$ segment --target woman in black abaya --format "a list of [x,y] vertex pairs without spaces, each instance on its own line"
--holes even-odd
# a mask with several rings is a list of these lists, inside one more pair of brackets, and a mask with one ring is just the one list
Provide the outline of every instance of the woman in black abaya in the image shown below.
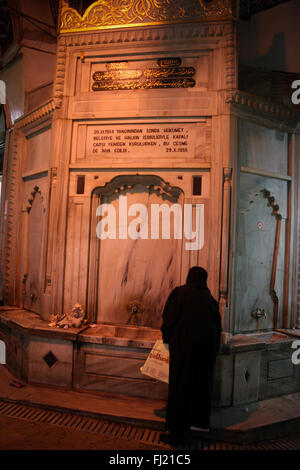
[[190,269],[184,286],[176,287],[168,297],[163,313],[163,322],[161,330],[164,343],[169,343],[170,359],[169,390],[166,417],[166,428],[169,433],[168,440],[181,440],[187,436],[191,428],[195,427],[209,430],[210,423],[211,403],[213,372],[216,358],[219,348],[221,331],[221,319],[217,302],[212,296],[207,286],[207,273],[205,269],[196,266]]

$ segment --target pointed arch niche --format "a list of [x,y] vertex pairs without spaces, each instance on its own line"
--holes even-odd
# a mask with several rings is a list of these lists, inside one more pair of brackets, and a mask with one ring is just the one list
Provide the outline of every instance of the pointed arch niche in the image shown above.
[[[130,316],[127,306],[135,300],[141,304],[144,310],[140,319],[140,326],[160,328],[162,310],[166,297],[172,288],[180,282],[180,272],[182,239],[175,239],[173,235],[174,225],[171,218],[171,234],[170,239],[154,239],[150,238],[151,230],[151,204],[178,204],[183,206],[183,192],[180,188],[171,186],[160,177],[156,175],[122,175],[114,178],[102,187],[97,187],[92,193],[91,204],[89,255],[88,296],[88,315],[89,319],[98,323],[127,324]],[[97,237],[96,228],[100,218],[96,215],[99,204],[108,204],[114,207],[116,218],[116,239],[101,239]],[[125,206],[120,204],[120,196],[126,196],[127,211],[127,215],[134,204],[142,204],[147,210],[146,218],[139,213],[133,214],[124,219],[124,211]],[[135,224],[135,231],[145,230],[145,223],[148,228],[148,239],[139,237],[135,239],[124,235],[131,223]],[[140,218],[140,223],[133,222]]]
[[[236,332],[246,331],[273,330],[282,327],[284,312],[286,273],[286,250],[287,238],[286,234],[287,214],[287,182],[283,180],[277,180],[255,175],[243,174],[241,179],[240,208],[238,229],[237,262],[237,272],[235,305],[239,315],[236,319]],[[265,315],[258,318],[254,313],[258,310],[264,311]]]
[[44,249],[46,221],[46,211],[44,198],[41,190],[39,186],[35,185],[29,197],[26,198],[25,217],[25,230],[23,268],[23,290],[22,295],[24,308],[37,313],[41,314],[41,299],[44,289]]

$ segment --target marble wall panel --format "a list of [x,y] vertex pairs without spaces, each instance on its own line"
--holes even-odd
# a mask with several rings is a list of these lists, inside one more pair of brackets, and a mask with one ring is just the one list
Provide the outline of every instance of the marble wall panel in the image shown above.
[[168,94],[154,90],[150,98],[147,91],[139,91],[140,96],[138,100],[134,91],[128,91],[124,100],[120,101],[119,95],[117,95],[113,92],[108,92],[101,100],[93,98],[79,101],[74,100],[70,100],[69,119],[107,119],[116,118],[120,119],[129,118],[163,118],[167,116],[175,118],[179,116],[193,117],[196,119],[200,116],[211,116],[216,108],[216,98],[214,92],[186,91],[179,90],[173,91],[169,91]]
[[[109,72],[110,62],[116,61],[115,57],[105,56],[98,59],[96,50],[92,57],[87,54],[84,60],[77,60],[73,79],[75,84],[74,97],[72,92],[69,111],[70,118],[77,119],[101,117],[111,118],[116,117],[168,116],[206,116],[211,115],[215,104],[215,98],[212,92],[215,80],[212,71],[213,55],[207,50],[203,52],[196,51],[187,56],[181,57],[182,67],[194,67],[194,72],[190,78],[195,81],[192,87],[183,87],[156,89],[144,89],[142,83],[141,88],[136,89],[93,91],[94,80],[93,76],[95,72]],[[125,64],[125,73],[135,71],[142,73],[141,82],[145,79],[143,75],[146,69],[159,69],[157,62],[157,56],[152,53],[143,54],[144,60],[139,53],[128,56],[123,55],[118,57],[118,61]],[[175,56],[179,54],[177,49]]]
[[43,177],[36,177],[25,178],[24,185],[24,195],[22,211],[22,230],[21,253],[19,261],[21,270],[22,282],[22,299],[25,308],[40,314],[44,318],[48,318],[48,312],[44,310],[43,297],[45,289],[46,249],[47,245],[48,205],[48,183],[47,172],[45,172]]
[[89,226],[90,198],[70,198],[68,209],[68,223],[67,232],[66,255],[64,287],[64,311],[66,312],[70,310],[76,302],[80,303],[85,309],[86,305],[86,290],[87,282],[88,260]]
[[29,172],[44,170],[48,168],[50,160],[51,131],[51,127],[47,127],[35,133],[28,136],[26,140],[26,163],[24,171]]
[[[45,221],[43,215],[43,207],[41,195],[37,193],[28,216],[28,230],[29,234],[28,253],[28,264],[26,298],[25,307],[30,306],[33,311],[39,310],[36,304],[36,300],[43,288],[43,281],[44,277],[42,272],[43,266],[43,237],[45,234]],[[30,297],[35,296],[36,298]]]
[[141,374],[140,368],[144,363],[150,351],[149,349],[138,349],[131,347],[127,348],[113,347],[79,343],[75,356],[74,373],[74,386],[79,389],[101,391],[103,392],[127,394],[133,396],[141,396],[153,399],[167,399],[168,391],[168,385],[150,378]]
[[230,406],[232,402],[233,377],[234,373],[234,355],[223,355],[219,354],[217,357],[215,366],[214,375],[213,387],[212,402],[213,406],[217,407],[221,407]]
[[[169,239],[162,239],[161,223],[158,235],[159,239],[151,239],[151,230],[154,229],[155,222],[151,215],[151,205],[164,203],[170,206],[171,204],[154,195],[149,195],[143,187],[131,194],[126,193],[128,208],[134,204],[141,204],[147,209],[147,214],[141,214],[140,230],[147,239],[138,238],[100,240],[98,300],[98,312],[97,316],[98,322],[127,323],[130,315],[126,308],[129,303],[136,300],[142,304],[145,310],[141,316],[141,325],[156,328],[161,327],[161,317],[164,304],[170,291],[180,283],[180,263],[182,240],[174,238],[174,225],[170,221],[170,232]],[[105,199],[104,203],[112,203],[118,213],[119,200],[112,198]],[[128,227],[130,230],[130,223],[134,223],[135,217],[129,216],[128,221]],[[118,223],[119,217],[117,214],[117,232],[121,227]]]
[[[100,322],[126,323],[130,316],[125,307],[132,300],[142,301],[146,310],[141,324],[154,327],[160,326],[163,305],[173,286],[184,283],[189,267],[196,264],[208,267],[208,257],[210,240],[209,217],[210,171],[165,171],[152,173],[158,175],[171,185],[179,187],[189,196],[192,192],[194,175],[202,177],[202,195],[183,199],[180,203],[193,205],[193,219],[195,219],[195,204],[204,204],[204,246],[201,250],[191,251],[184,250],[186,241],[173,238],[173,219],[171,219],[170,239],[151,239],[151,204],[170,203],[155,195],[149,195],[145,188],[127,194],[127,208],[131,207],[132,203],[144,204],[149,215],[148,239],[116,239],[96,240],[96,230],[100,217],[92,217],[91,210],[95,211],[100,203],[100,198],[95,207],[91,209],[91,193],[95,188],[104,186],[115,177],[123,174],[117,173],[94,171],[72,171],[70,176],[70,196],[68,212],[68,223],[64,299],[64,310],[70,309],[75,302],[79,302],[89,310],[88,314]],[[85,177],[84,194],[76,195],[78,174]],[[102,204],[111,202],[116,210],[116,221],[119,221],[118,212],[118,200],[114,198],[101,199]],[[95,238],[95,254],[91,255],[89,244],[92,234]],[[132,215],[128,217],[128,226],[136,217]],[[193,221],[193,231],[197,224]],[[86,299],[88,284],[88,304]]]
[[102,354],[90,354],[88,352],[85,356],[85,370],[87,374],[94,374],[99,375],[120,377],[129,378],[139,379],[146,378],[141,374],[140,369],[144,364],[145,361],[144,358],[140,359],[129,357],[122,357],[122,360],[120,362],[120,355],[113,356],[109,354],[105,354],[105,350]]
[[239,136],[238,141],[238,149],[240,157],[241,165],[250,168],[263,171],[275,173],[283,175],[287,175],[288,167],[288,134],[275,129],[270,129],[258,125],[251,122],[239,119],[238,127]]
[[[271,296],[270,289],[271,276],[274,256],[275,238],[277,219],[272,213],[272,208],[268,204],[268,199],[264,198],[261,189],[267,189],[275,199],[279,206],[278,212],[284,217],[281,222],[280,239],[277,264],[275,289],[279,302],[279,323],[282,316],[284,272],[285,228],[285,222],[287,206],[287,183],[284,181],[246,174],[241,174],[241,182],[240,205],[238,226],[237,271],[235,297],[235,305],[236,317],[235,324],[236,332],[249,331],[260,329],[269,329],[273,327],[274,303]],[[261,318],[258,323],[251,313],[257,308],[265,309],[266,318]]]
[[237,405],[245,403],[249,403],[257,401],[259,393],[261,357],[261,352],[246,352],[237,354],[236,353],[234,360],[234,373],[233,396],[233,405]]
[[4,341],[5,347],[5,361],[6,366],[14,375],[16,377],[23,380],[27,380],[28,368],[28,359],[27,355],[28,347],[28,343],[27,338],[23,338],[25,337],[17,331],[5,325],[1,324],[0,333],[0,340]]
[[300,367],[292,364],[292,354],[293,350],[291,347],[291,342],[288,341],[284,344],[278,345],[273,349],[269,349],[262,354],[261,373],[259,399],[266,399],[280,395],[299,392],[300,386]]
[[72,142],[71,159],[71,164],[94,164],[98,166],[132,165],[147,166],[155,165],[178,166],[190,162],[190,164],[209,163],[211,159],[211,153],[212,133],[211,120],[207,119],[200,122],[171,122],[167,120],[146,123],[118,124],[87,122],[75,122]]
[[278,359],[269,361],[268,368],[268,380],[274,380],[283,378],[292,377],[293,375],[293,365],[290,357],[285,359]]
[[33,382],[68,387],[72,387],[73,349],[73,343],[69,341],[51,340],[53,339],[45,338],[31,337],[28,348],[28,381]]

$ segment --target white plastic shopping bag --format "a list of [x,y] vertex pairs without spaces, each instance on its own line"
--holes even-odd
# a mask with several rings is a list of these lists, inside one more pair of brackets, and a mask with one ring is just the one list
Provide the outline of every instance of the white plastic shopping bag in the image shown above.
[[144,366],[140,368],[142,374],[149,376],[155,379],[163,382],[168,383],[169,379],[169,345],[162,342],[162,340],[157,340],[154,345],[148,357],[145,362]]

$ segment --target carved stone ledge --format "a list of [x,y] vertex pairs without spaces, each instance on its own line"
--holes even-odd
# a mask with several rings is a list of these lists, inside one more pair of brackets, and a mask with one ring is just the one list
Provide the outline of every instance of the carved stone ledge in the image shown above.
[[54,100],[50,99],[49,101],[27,114],[18,119],[15,123],[15,128],[19,129],[23,129],[27,126],[33,123],[42,119],[43,118],[49,117],[51,114],[56,108],[57,107]]
[[25,198],[25,211],[28,213],[30,213],[33,203],[37,194],[41,195],[40,196],[44,212],[45,210],[46,212],[46,207],[44,198],[42,192],[42,191],[38,185],[35,185],[30,193],[31,194],[26,195]]
[[[182,40],[196,40],[200,38],[221,38],[232,31],[232,23],[210,23],[208,24],[189,24],[157,26],[148,27],[141,29],[127,29],[115,31],[111,30],[88,32],[77,32],[60,36],[58,42],[59,47],[70,47],[100,45],[109,45],[127,43],[160,42]],[[63,48],[60,52],[63,53]]]
[[228,93],[226,97],[226,103],[234,106],[239,109],[245,110],[255,115],[267,118],[278,122],[289,127],[293,126],[299,133],[300,131],[299,124],[297,130],[296,128],[298,123],[300,122],[300,112],[294,109],[266,99],[240,91]]

